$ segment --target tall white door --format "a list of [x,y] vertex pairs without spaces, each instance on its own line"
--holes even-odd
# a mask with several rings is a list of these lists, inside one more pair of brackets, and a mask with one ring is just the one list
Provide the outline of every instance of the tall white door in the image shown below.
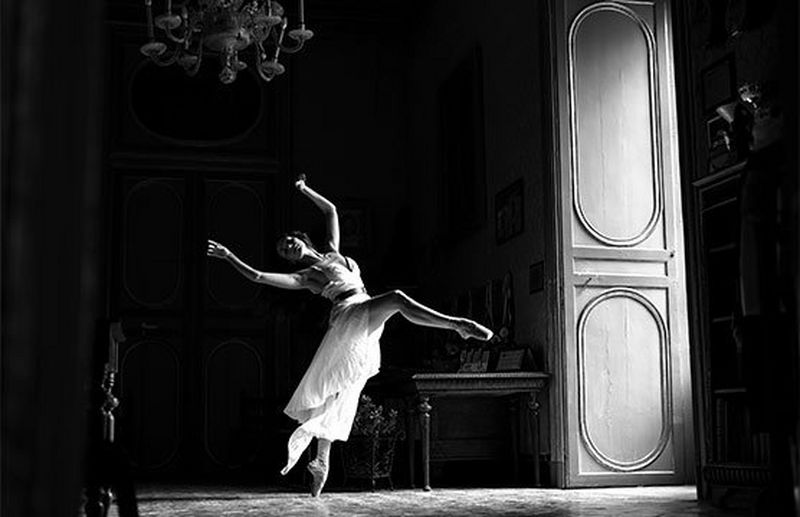
[[691,389],[685,303],[685,290],[669,4],[667,0],[641,1],[608,1],[564,0],[551,2],[554,27],[556,101],[559,149],[557,195],[560,201],[560,277],[563,339],[559,356],[561,381],[556,393],[563,411],[557,415],[563,486],[605,486],[684,483],[692,479]]

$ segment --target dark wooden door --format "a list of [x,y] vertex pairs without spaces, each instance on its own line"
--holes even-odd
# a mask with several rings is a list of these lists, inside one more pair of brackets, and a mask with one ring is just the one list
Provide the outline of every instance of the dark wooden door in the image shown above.
[[119,409],[119,438],[140,477],[203,475],[256,468],[265,456],[267,401],[276,398],[274,384],[270,383],[276,338],[274,293],[245,279],[225,263],[206,258],[206,238],[214,238],[226,243],[243,259],[257,268],[268,268],[276,230],[271,176],[205,172],[196,174],[145,171],[140,173],[125,171],[116,177],[114,251],[111,266],[112,311],[123,320],[128,338],[120,350]]

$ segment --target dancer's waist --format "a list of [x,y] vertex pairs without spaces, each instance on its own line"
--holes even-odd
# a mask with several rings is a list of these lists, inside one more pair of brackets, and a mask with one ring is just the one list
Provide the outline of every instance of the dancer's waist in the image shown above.
[[357,288],[352,288],[342,292],[337,295],[333,298],[333,303],[338,303],[343,301],[351,297],[358,294],[366,293],[365,288],[361,287],[355,287]]

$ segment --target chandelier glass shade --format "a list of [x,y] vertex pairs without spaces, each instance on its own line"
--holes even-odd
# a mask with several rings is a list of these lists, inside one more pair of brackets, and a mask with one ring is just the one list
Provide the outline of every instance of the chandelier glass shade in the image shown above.
[[[240,58],[240,53],[252,47],[255,55],[254,66],[260,77],[267,82],[285,72],[285,66],[278,62],[281,53],[293,53],[299,51],[314,34],[305,27],[303,0],[299,0],[298,23],[296,28],[287,30],[289,23],[282,5],[273,0],[188,0],[184,3],[173,6],[172,0],[165,0],[164,12],[153,17],[152,0],[145,0],[147,22],[148,42],[140,47],[141,52],[159,66],[180,65],[190,77],[197,74],[205,54],[219,55],[220,65],[219,81],[228,84],[236,80],[238,72],[247,68],[248,64]],[[163,35],[166,42],[156,39],[156,27],[160,30],[159,35]]]

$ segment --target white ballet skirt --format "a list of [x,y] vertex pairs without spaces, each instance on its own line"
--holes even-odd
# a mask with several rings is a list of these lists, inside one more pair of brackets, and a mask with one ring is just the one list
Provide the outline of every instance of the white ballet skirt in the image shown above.
[[[301,424],[288,439],[288,462],[281,472],[284,476],[295,465],[313,438],[347,441],[358,406],[360,394],[367,380],[380,370],[380,351],[379,340],[383,330],[383,325],[369,333],[369,310],[365,302],[371,298],[365,291],[358,267],[352,259],[346,259],[352,270],[335,261],[336,254],[327,254],[323,260],[311,268],[324,273],[328,281],[320,294],[334,302],[330,316],[328,329],[309,366],[284,411],[288,415]],[[349,297],[343,293],[357,291]]]

